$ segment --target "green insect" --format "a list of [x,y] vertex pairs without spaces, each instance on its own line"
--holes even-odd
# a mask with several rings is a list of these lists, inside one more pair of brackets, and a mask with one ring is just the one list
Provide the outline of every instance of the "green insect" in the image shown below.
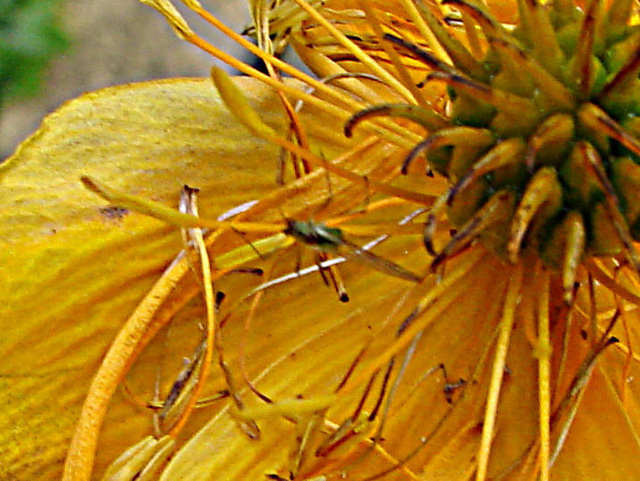
[[323,253],[335,254],[359,261],[374,269],[386,274],[413,282],[419,283],[423,278],[393,262],[376,255],[362,247],[352,243],[345,239],[341,229],[328,226],[324,224],[310,220],[306,221],[287,220],[287,227],[283,232],[293,237],[299,241],[316,249]]

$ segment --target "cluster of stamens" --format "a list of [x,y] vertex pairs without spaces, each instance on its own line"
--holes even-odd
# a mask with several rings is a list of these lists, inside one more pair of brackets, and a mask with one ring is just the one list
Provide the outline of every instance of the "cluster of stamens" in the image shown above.
[[[462,0],[444,0],[443,4],[456,8],[460,24],[470,22],[482,33],[482,52],[478,59],[460,42],[448,34],[430,9],[423,5],[420,13],[452,61],[447,63],[415,43],[387,33],[385,39],[406,57],[425,63],[431,71],[425,81],[445,83],[448,98],[446,112],[436,116],[430,107],[385,103],[354,114],[344,128],[349,137],[357,123],[379,116],[407,117],[425,128],[429,135],[408,154],[401,171],[407,174],[413,161],[423,155],[428,163],[428,172],[434,171],[449,179],[450,191],[435,203],[425,228],[425,246],[435,256],[434,267],[479,238],[489,249],[514,262],[526,251],[532,251],[563,273],[565,293],[569,300],[578,264],[584,255],[613,256],[624,253],[637,269],[640,264],[631,242],[640,239],[639,148],[636,94],[640,67],[640,30],[631,24],[632,1],[613,2],[607,11],[602,2],[592,1],[584,12],[570,2],[555,2],[543,7],[537,2],[520,2],[520,21],[513,30],[499,23],[481,3]],[[456,230],[452,238],[441,249],[436,249],[433,238],[435,222],[444,215]]]

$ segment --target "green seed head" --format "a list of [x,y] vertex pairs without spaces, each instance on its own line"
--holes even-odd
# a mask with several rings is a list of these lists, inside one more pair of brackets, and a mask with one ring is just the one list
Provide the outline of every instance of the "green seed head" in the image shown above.
[[[436,265],[477,238],[498,255],[516,261],[525,252],[533,252],[549,265],[565,272],[574,272],[583,255],[610,256],[625,254],[638,268],[639,264],[632,243],[640,238],[640,110],[640,27],[630,24],[634,11],[632,0],[614,1],[608,9],[601,0],[589,2],[584,12],[572,2],[560,0],[543,5],[533,0],[519,0],[519,22],[512,27],[499,23],[482,2],[471,0],[446,0],[442,2],[460,14],[448,23],[474,25],[478,47],[474,49],[458,42],[426,6],[421,7],[422,16],[452,61],[448,64],[406,40],[387,34],[395,49],[426,63],[432,71],[424,81],[445,83],[449,106],[445,114],[436,115],[426,107],[387,105],[361,111],[347,123],[347,134],[357,122],[374,115],[397,115],[410,118],[426,127],[430,134],[409,155],[402,169],[406,173],[415,157],[424,156],[432,169],[450,180],[450,192],[434,206],[429,222],[433,222],[444,213],[456,231],[449,244],[437,253]],[[431,236],[434,227],[427,225],[426,248],[434,250]]]

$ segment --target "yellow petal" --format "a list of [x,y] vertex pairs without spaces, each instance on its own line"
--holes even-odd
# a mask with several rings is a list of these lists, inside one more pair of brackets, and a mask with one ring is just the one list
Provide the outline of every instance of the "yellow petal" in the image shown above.
[[[208,79],[185,79],[116,87],[88,94],[68,103],[46,119],[41,128],[0,169],[0,319],[0,406],[3,410],[0,440],[0,479],[58,479],[66,449],[88,382],[106,349],[126,317],[165,266],[181,248],[180,232],[152,218],[114,209],[83,187],[79,176],[90,175],[114,187],[176,207],[182,184],[201,188],[201,214],[212,218],[239,204],[260,197],[275,187],[274,160],[277,156],[276,148],[250,136],[225,108]],[[263,120],[273,125],[281,113],[273,95],[249,78],[237,80],[256,109],[264,113]],[[126,443],[122,439],[106,457],[110,462]],[[129,404],[124,410],[133,415],[137,410]],[[136,428],[147,427],[143,418]]]
[[[623,370],[624,357],[613,344],[603,357],[601,365],[596,368],[581,401],[578,414],[569,432],[566,443],[554,467],[555,479],[574,479],[589,480],[612,479],[636,479],[638,475],[637,457],[640,450],[640,423],[638,422],[640,410],[637,381],[640,370],[635,362],[627,380],[623,381],[619,378]],[[620,399],[622,383],[627,383],[625,400]]]
[[[395,336],[396,324],[384,325],[390,310],[411,286],[373,271],[358,269],[355,264],[345,272],[351,301],[343,306],[317,288],[312,277],[297,281],[282,292],[266,296],[247,339],[247,359],[250,376],[260,390],[276,401],[300,397],[307,399],[333,392],[371,332],[376,332],[376,337],[365,362],[373,361]],[[467,335],[471,329],[477,330],[479,315],[495,316],[498,312],[490,309],[503,286],[498,282],[494,292],[469,292],[465,302],[452,307],[421,340],[393,399],[383,435],[384,442],[359,462],[359,457],[373,447],[368,438],[374,435],[375,422],[369,425],[366,438],[347,440],[347,446],[355,452],[341,458],[337,448],[324,455],[307,452],[300,479],[313,479],[313,474],[335,463],[347,472],[353,470],[358,476],[373,475],[388,469],[421,444],[421,439],[428,436],[452,407],[447,403],[439,363],[446,363],[450,382],[471,377],[475,361],[491,338],[493,327],[488,321],[475,337]],[[213,409],[210,421],[182,447],[163,474],[162,480],[231,479],[260,479],[271,472],[286,477],[298,446],[293,423],[284,418],[260,419],[262,437],[259,441],[251,440],[238,429],[228,406],[216,413]],[[443,469],[430,465],[435,453],[446,450],[445,443],[449,436],[461,434],[457,443],[467,449],[454,453],[457,460],[473,454],[479,438],[479,430],[473,428],[481,422],[481,398],[478,393],[485,390],[474,385],[465,403],[456,406],[447,429],[437,433],[442,443],[433,441],[410,460],[407,473]],[[326,414],[325,434],[350,416],[363,391],[358,388],[331,407]],[[230,364],[238,357],[236,327],[229,326],[228,356]],[[364,408],[371,411],[381,388],[376,384]],[[496,274],[501,264],[489,261],[480,275]],[[457,472],[461,465],[448,459],[445,465],[449,478]],[[413,244],[408,252],[414,252],[423,248]],[[402,356],[397,356],[396,366],[401,363]],[[404,468],[397,468],[396,473],[404,473]],[[472,467],[472,459],[466,458],[468,465]],[[410,479],[403,474],[397,479]]]

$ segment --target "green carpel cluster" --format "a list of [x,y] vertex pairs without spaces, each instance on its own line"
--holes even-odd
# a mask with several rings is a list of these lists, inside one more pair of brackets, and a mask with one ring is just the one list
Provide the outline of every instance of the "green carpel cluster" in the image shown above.
[[[614,1],[608,9],[603,1],[590,1],[583,11],[572,2],[560,0],[543,5],[533,0],[519,0],[519,23],[509,27],[498,22],[482,2],[471,0],[446,0],[441,3],[453,9],[459,24],[472,25],[483,53],[473,55],[425,3],[417,2],[423,18],[452,62],[446,63],[412,43],[389,34],[385,38],[400,52],[424,63],[432,70],[424,81],[445,83],[449,104],[446,117],[421,106],[383,105],[361,111],[348,121],[345,131],[349,135],[356,123],[379,115],[404,116],[424,127],[429,135],[408,154],[401,171],[407,174],[414,159],[424,155],[430,168],[450,180],[450,191],[436,202],[426,222],[425,245],[435,256],[434,267],[478,239],[499,255],[515,262],[526,250],[540,256],[548,266],[562,270],[566,292],[571,291],[578,264],[585,255],[606,256],[625,255],[638,269],[640,265],[632,243],[640,239],[640,79],[640,28],[631,22],[636,10],[632,0]],[[444,215],[456,230],[446,245],[438,249],[434,242],[435,222]]]

